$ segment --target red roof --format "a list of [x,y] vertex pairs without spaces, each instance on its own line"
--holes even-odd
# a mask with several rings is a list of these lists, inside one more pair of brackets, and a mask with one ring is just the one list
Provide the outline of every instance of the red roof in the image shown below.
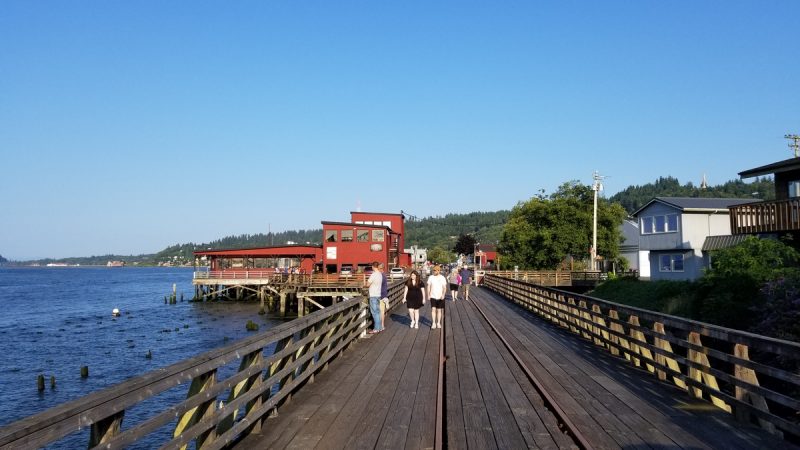
[[309,255],[317,255],[321,254],[322,245],[284,245],[282,246],[277,246],[239,249],[224,249],[201,251],[192,252],[198,256],[286,256]]

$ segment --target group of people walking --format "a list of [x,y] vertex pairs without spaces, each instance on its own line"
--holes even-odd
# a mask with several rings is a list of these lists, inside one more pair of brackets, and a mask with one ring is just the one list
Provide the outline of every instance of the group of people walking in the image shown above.
[[[449,287],[452,301],[458,301],[459,290],[463,293],[463,298],[468,300],[471,274],[467,267],[453,268],[447,279],[442,273],[442,266],[436,265],[424,284],[420,274],[416,269],[412,271],[405,283],[402,302],[406,304],[411,322],[410,328],[419,328],[419,311],[430,299],[431,307],[431,329],[437,329],[442,328],[446,295]],[[369,290],[369,305],[375,327],[367,334],[375,334],[384,330],[384,319],[385,305],[388,301],[388,283],[387,278],[383,273],[383,265],[375,261],[372,265],[373,271],[366,283]]]
[[[459,286],[463,286],[465,299],[468,298],[468,293],[470,277],[470,273],[465,266],[457,278],[449,280],[442,275],[442,267],[437,265],[433,267],[433,274],[429,277],[424,285],[420,275],[416,270],[412,271],[405,284],[403,298],[409,312],[411,323],[410,328],[419,328],[419,310],[429,299],[431,304],[431,313],[432,329],[442,328],[442,322],[444,314],[445,300],[449,284],[452,302],[457,300]],[[453,289],[453,281],[457,283]],[[453,272],[458,272],[454,267]]]

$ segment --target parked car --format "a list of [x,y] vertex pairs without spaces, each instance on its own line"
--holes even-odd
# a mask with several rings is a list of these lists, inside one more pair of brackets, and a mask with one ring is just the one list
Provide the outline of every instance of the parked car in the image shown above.
[[401,278],[401,279],[405,277],[405,273],[404,269],[397,267],[390,269],[390,278],[392,279]]
[[348,277],[352,275],[352,267],[350,266],[342,266],[342,267],[340,271],[340,276]]

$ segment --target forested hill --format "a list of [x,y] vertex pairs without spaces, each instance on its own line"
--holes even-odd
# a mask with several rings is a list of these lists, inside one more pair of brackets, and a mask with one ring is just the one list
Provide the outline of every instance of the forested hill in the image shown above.
[[630,186],[624,190],[612,196],[608,200],[612,202],[619,202],[630,215],[655,197],[708,197],[731,198],[753,198],[765,200],[774,200],[774,183],[771,177],[757,178],[753,182],[747,183],[740,180],[733,180],[717,186],[712,186],[702,189],[689,182],[682,186],[678,179],[673,177],[661,177],[653,183],[648,183],[641,186]]
[[[510,211],[499,211],[497,212],[476,212],[465,214],[448,214],[442,217],[431,217],[420,219],[411,216],[406,218],[405,229],[406,235],[405,239],[406,247],[413,245],[422,248],[440,247],[450,249],[455,245],[456,239],[460,234],[472,234],[479,243],[495,243],[499,240],[502,230]],[[199,250],[245,248],[293,243],[298,244],[321,244],[322,229],[312,230],[288,231],[277,233],[230,236],[205,244],[188,243],[171,246],[154,255],[155,261],[178,260],[192,260],[192,252]]]
[[298,244],[311,244],[320,245],[322,238],[322,229],[313,229],[309,230],[295,230],[273,233],[244,234],[236,236],[229,236],[208,243],[196,244],[192,243],[178,244],[168,247],[154,255],[154,260],[159,261],[174,259],[181,259],[193,261],[193,251],[206,250],[248,248],[276,245],[284,245],[289,243]]
[[[322,229],[312,229],[263,234],[247,234],[226,237],[207,243],[190,243],[173,245],[155,254],[145,254],[133,256],[112,255],[29,261],[10,261],[5,264],[14,265],[43,264],[54,262],[73,264],[104,264],[109,260],[122,260],[129,264],[135,263],[144,265],[169,263],[174,264],[190,264],[194,261],[193,252],[197,250],[247,248],[274,245],[282,245],[292,242],[298,244],[321,244]],[[479,244],[495,244],[499,242],[502,230],[510,214],[509,209],[494,212],[477,212],[421,218],[407,215],[405,227],[407,248],[413,245],[420,248],[452,250],[460,234],[471,234]],[[770,177],[758,178],[753,182],[746,183],[739,180],[729,181],[721,185],[701,189],[691,183],[681,185],[678,179],[671,177],[661,177],[654,182],[639,186],[631,186],[612,196],[607,200],[621,203],[628,213],[634,212],[654,197],[660,196],[681,197],[717,197],[774,199],[774,183]],[[0,263],[6,262],[0,255]]]
[[444,216],[430,217],[419,219],[412,216],[407,218],[405,225],[405,239],[406,247],[413,245],[418,247],[431,249],[435,247],[451,250],[455,245],[457,237],[461,234],[470,234],[475,237],[477,242],[483,244],[496,244],[499,240],[502,233],[502,229],[511,212],[507,210],[492,212],[476,212],[465,214],[448,214]]

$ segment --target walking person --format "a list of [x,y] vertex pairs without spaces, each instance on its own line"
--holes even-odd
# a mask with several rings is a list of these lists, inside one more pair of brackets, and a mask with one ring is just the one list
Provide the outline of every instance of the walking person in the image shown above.
[[381,297],[379,305],[380,306],[381,324],[385,326],[385,313],[389,306],[388,291],[388,277],[383,263],[379,263],[379,269],[381,273],[382,277],[381,288]]
[[368,288],[369,305],[374,324],[373,329],[368,332],[368,334],[375,334],[380,332],[383,330],[380,311],[381,287],[383,278],[379,268],[379,264],[377,261],[372,263],[373,272],[372,273],[365,283]]
[[459,276],[457,268],[453,267],[448,277],[451,299],[455,302],[458,298],[459,280]]
[[416,270],[413,270],[405,284],[402,303],[406,303],[411,321],[410,328],[418,328],[419,318],[419,309],[425,304],[426,300],[425,295],[426,291],[419,274]]
[[445,301],[448,285],[447,279],[441,274],[441,267],[438,265],[434,267],[432,276],[428,277],[427,284],[427,290],[428,296],[431,302],[432,318],[432,329],[441,328],[442,317],[445,305]]
[[460,278],[460,284],[462,287],[464,294],[464,300],[468,300],[469,289],[471,278],[471,273],[469,270],[468,266],[464,265],[459,274]]

